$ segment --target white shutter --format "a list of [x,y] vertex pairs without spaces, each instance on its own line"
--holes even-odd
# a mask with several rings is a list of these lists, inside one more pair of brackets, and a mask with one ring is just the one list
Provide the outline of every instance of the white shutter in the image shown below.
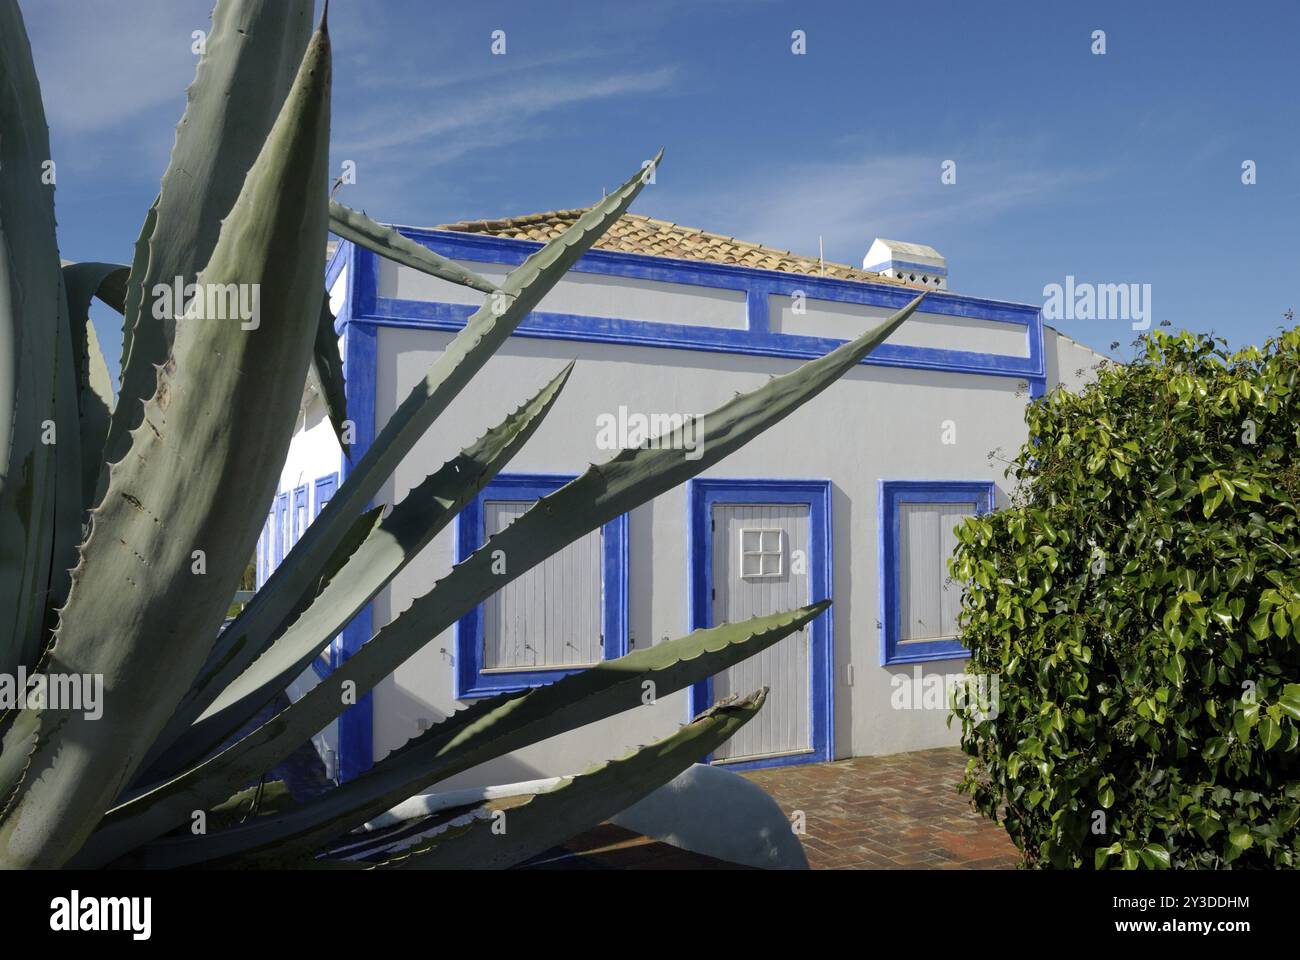
[[904,503],[899,504],[899,525],[900,613],[899,642],[955,638],[957,631],[956,621],[961,592],[961,585],[949,583],[947,562],[956,548],[955,528],[965,517],[976,515],[975,503]]
[[[603,660],[602,631],[602,535],[598,528],[503,587],[484,603],[484,671],[524,670],[591,665]],[[485,534],[489,537],[503,529],[531,507],[532,502],[510,501],[485,501],[484,506]]]
[[957,548],[956,527],[963,523],[965,518],[975,515],[975,503],[961,504],[940,504],[939,508],[941,541],[939,574],[942,586],[941,611],[941,636],[955,638],[958,633],[957,619],[960,608],[962,585],[952,580],[948,570],[948,563]]

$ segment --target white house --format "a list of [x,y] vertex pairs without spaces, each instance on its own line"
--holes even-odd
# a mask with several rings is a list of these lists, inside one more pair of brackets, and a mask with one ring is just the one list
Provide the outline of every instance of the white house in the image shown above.
[[[316,740],[332,772],[347,779],[474,697],[548,682],[567,671],[702,627],[833,597],[834,607],[805,630],[711,682],[473,770],[439,789],[573,773],[670,732],[721,694],[771,687],[766,709],[713,760],[738,766],[801,763],[954,744],[945,709],[921,694],[926,676],[962,674],[965,663],[953,624],[960,588],[948,584],[945,563],[959,517],[1005,504],[1008,486],[992,450],[1011,453],[1025,440],[1024,405],[1058,384],[1076,385],[1101,357],[1043,325],[1038,307],[952,294],[943,257],[924,245],[876,240],[858,270],[628,213],[545,299],[401,465],[381,497],[391,504],[576,358],[576,368],[550,416],[497,481],[393,581],[290,691],[295,697],[433,585],[453,564],[542,495],[610,455],[610,429],[639,414],[701,414],[857,334],[928,289],[923,308],[857,369],[784,421],[695,480],[605,526],[517,580],[410,659]],[[327,279],[345,358],[348,409],[361,451],[479,303],[479,295],[340,243],[328,264]],[[318,396],[310,387],[257,560],[263,580],[336,489],[348,470]],[[571,210],[401,232],[489,278],[500,278],[582,213]]]

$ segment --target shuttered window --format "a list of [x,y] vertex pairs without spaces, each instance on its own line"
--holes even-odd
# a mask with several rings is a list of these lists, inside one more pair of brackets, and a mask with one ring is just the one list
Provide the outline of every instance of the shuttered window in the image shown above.
[[[531,669],[593,665],[602,659],[602,554],[601,531],[597,529],[504,586],[484,604],[484,671]],[[489,537],[503,529],[533,506],[531,501],[486,501],[484,505],[485,532]]]
[[963,657],[969,654],[961,644],[958,621],[963,585],[952,581],[947,569],[958,543],[956,530],[966,518],[991,511],[994,500],[994,484],[986,481],[944,481],[880,481],[879,511],[881,546],[880,592],[881,600],[881,661],[883,665]]
[[900,643],[956,638],[961,586],[950,581],[946,564],[956,548],[955,526],[976,513],[976,503],[904,503],[899,504],[900,542]]
[[627,517],[621,516],[583,536],[529,570],[513,571],[507,549],[498,556],[488,540],[521,518],[542,498],[564,486],[573,477],[544,474],[499,475],[457,518],[456,561],[463,562],[485,547],[484,561],[500,578],[500,586],[477,608],[458,622],[456,632],[455,697],[467,699],[526,689],[625,654],[629,647],[627,619]]

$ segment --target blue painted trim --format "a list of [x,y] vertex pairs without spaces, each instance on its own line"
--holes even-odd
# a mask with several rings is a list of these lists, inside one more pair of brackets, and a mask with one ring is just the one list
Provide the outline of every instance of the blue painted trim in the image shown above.
[[337,490],[340,475],[336,472],[317,478],[314,482],[314,505],[313,520],[318,516],[325,506],[332,498]]
[[[806,504],[809,508],[810,539],[809,603],[830,597],[833,580],[833,553],[831,513],[831,482],[827,480],[697,478],[688,482],[689,623],[691,631],[712,626],[713,510],[714,504]],[[834,669],[833,610],[828,610],[810,624],[810,698],[812,752],[725,764],[728,769],[736,770],[832,760],[834,755]],[[691,687],[689,702],[692,717],[713,703],[713,682],[711,678]]]
[[263,584],[269,579],[274,569],[274,540],[275,518],[275,507],[273,502],[267,516],[265,531],[264,558],[263,563]]
[[310,491],[307,484],[303,484],[294,489],[292,503],[292,543],[296,544],[303,534],[310,520]]
[[[895,285],[810,276],[606,250],[591,250],[570,272],[614,276],[745,292],[749,321],[746,329],[711,327],[534,311],[517,327],[516,336],[806,359],[822,356],[845,341],[773,332],[766,321],[767,298],[802,291],[808,299],[899,309],[920,291]],[[1042,320],[1038,307],[930,291],[923,308],[926,313],[1016,324],[1026,329],[1026,356],[883,344],[861,361],[866,365],[924,369],[1033,379],[1044,375]],[[349,277],[352,290],[349,324],[458,331],[475,306],[382,298],[377,295],[377,254],[355,249]],[[515,266],[540,247],[537,243],[483,235],[400,227],[401,233],[447,257]]]
[[352,254],[351,249],[354,245],[349,241],[340,239],[333,256],[328,263],[325,272],[325,289],[327,293],[333,286],[343,268],[348,265]]
[[277,494],[275,506],[274,556],[276,569],[282,563],[289,549],[289,529],[288,525],[289,513],[289,494],[286,492]]
[[892,268],[938,276],[948,277],[948,270],[944,267],[924,264],[901,260],[888,260],[869,266],[863,266],[864,271],[881,273],[885,270]]
[[[456,629],[456,661],[453,673],[455,698],[464,700],[526,690],[578,672],[584,668],[549,668],[526,671],[483,672],[484,632],[481,604],[457,622]],[[611,660],[626,655],[629,645],[628,576],[628,522],[625,514],[603,525],[602,624],[604,659]],[[485,541],[484,502],[490,500],[535,501],[557,490],[574,479],[574,475],[530,474],[500,474],[456,517],[456,563],[467,560]]]
[[266,549],[269,542],[270,532],[270,519],[269,515],[259,535],[256,548],[256,562],[255,585],[258,590],[264,584],[266,577]]
[[[375,439],[377,330],[351,323],[352,310],[361,288],[358,283],[358,262],[367,258],[358,258],[355,244],[342,243],[335,260],[348,266],[344,303],[336,320],[336,329],[342,330],[345,386],[348,417],[355,426],[352,456],[359,461]],[[373,764],[373,691],[368,691],[338,718],[338,754],[340,782],[350,781]],[[368,604],[344,629],[334,648],[333,661],[339,665],[358,651],[373,635],[373,604]],[[340,453],[340,483],[347,478],[353,461]]]
[[[314,481],[314,497],[312,518],[313,522],[333,496],[337,490],[339,474],[335,472],[318,478]],[[337,640],[325,648],[322,652],[312,663],[312,667],[319,678],[324,679],[331,673],[334,665],[335,648]]]
[[996,489],[993,481],[957,481],[953,480],[909,481],[880,480],[878,488],[878,560],[881,634],[880,647],[880,662],[882,666],[969,657],[969,651],[957,640],[941,640],[907,644],[903,652],[899,652],[898,638],[901,632],[899,599],[901,587],[899,505],[903,503],[932,503],[975,502],[977,514],[989,513],[994,508]]

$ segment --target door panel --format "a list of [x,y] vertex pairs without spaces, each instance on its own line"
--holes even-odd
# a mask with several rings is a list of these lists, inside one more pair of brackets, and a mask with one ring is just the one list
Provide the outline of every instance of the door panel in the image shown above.
[[[712,509],[712,543],[713,623],[734,622],[803,606],[810,602],[810,512],[808,504],[743,504],[715,503]],[[770,690],[764,709],[715,753],[715,761],[749,760],[811,751],[810,640],[807,628],[716,676],[712,689],[717,700],[732,694],[746,695],[766,685]],[[774,556],[774,546],[779,547],[779,556]]]

